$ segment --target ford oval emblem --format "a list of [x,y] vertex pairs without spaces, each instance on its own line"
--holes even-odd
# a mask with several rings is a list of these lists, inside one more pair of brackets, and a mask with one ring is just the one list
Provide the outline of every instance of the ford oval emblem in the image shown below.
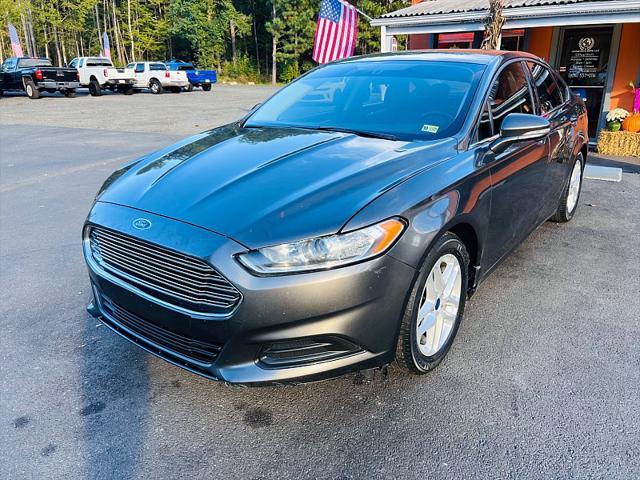
[[148,229],[152,227],[151,221],[145,218],[137,218],[139,219],[135,219],[132,223],[133,227],[140,230],[144,230]]

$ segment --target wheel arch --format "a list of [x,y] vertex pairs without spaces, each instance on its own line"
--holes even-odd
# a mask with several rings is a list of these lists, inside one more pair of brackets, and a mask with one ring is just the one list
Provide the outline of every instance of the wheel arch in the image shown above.
[[434,246],[445,234],[452,233],[457,236],[464,245],[469,255],[468,290],[468,295],[471,296],[474,292],[478,284],[479,278],[478,274],[481,262],[482,254],[482,241],[479,232],[479,228],[475,225],[471,219],[466,217],[457,217],[441,227],[437,233],[433,236],[424,249],[420,261],[421,266]]

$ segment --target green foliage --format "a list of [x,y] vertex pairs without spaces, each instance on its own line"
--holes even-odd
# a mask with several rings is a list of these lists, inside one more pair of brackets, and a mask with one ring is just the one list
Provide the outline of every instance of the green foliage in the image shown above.
[[284,64],[284,68],[281,69],[280,80],[286,83],[290,82],[295,79],[300,75],[300,72],[297,60],[292,59]]
[[220,71],[222,79],[231,79],[243,82],[258,82],[261,80],[256,67],[252,60],[247,56],[238,56],[235,62],[230,60],[224,62]]
[[[279,81],[288,82],[317,65],[311,59],[315,28],[321,0],[18,0],[0,0],[0,57],[5,58],[12,55],[6,24],[10,22],[17,26],[24,50],[27,54],[24,26],[31,24],[37,55],[48,55],[55,62],[61,64],[78,55],[97,55],[101,49],[101,35],[106,30],[109,36],[113,62],[119,66],[135,60],[159,60],[174,58],[193,61],[201,68],[217,68],[222,77],[244,81],[267,81],[272,68],[272,48],[275,39],[275,63]],[[360,15],[356,55],[379,51],[379,29],[371,27],[366,19]],[[353,4],[372,17],[407,6],[409,0],[351,0]]]

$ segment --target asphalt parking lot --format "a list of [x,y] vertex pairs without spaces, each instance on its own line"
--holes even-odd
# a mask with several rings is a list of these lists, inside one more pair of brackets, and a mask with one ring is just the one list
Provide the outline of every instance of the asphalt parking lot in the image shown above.
[[433,374],[414,378],[391,369],[386,377],[379,372],[372,380],[360,374],[308,385],[254,388],[231,387],[205,380],[165,363],[116,336],[85,312],[90,295],[80,242],[80,228],[97,189],[110,172],[125,161],[196,132],[231,121],[274,91],[268,87],[219,86],[212,91],[162,95],[49,97],[34,102],[18,95],[0,99],[0,383],[0,473],[2,478],[125,478],[469,478],[552,479],[577,478],[640,479],[640,174],[625,173],[620,184],[586,179],[577,215],[568,225],[545,223],[486,281],[467,305],[466,315],[449,356]]

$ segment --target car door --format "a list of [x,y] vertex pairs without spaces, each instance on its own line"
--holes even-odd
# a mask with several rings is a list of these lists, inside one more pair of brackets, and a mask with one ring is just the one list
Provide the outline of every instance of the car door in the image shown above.
[[17,58],[10,58],[5,61],[3,65],[2,71],[3,81],[3,88],[8,89],[6,90],[21,88],[21,84],[19,87],[16,81],[16,72]]
[[528,61],[527,65],[530,72],[537,99],[537,113],[550,121],[551,129],[549,136],[549,166],[548,170],[549,182],[549,189],[545,205],[541,212],[541,221],[552,215],[556,208],[571,169],[569,162],[571,158],[573,139],[575,135],[575,123],[577,119],[571,111],[568,104],[568,89],[562,84],[548,67],[538,62]]
[[136,63],[134,68],[134,72],[136,79],[136,86],[139,87],[146,87],[148,83],[145,78],[145,64],[143,63]]
[[[483,162],[489,166],[491,177],[491,207],[483,265],[490,270],[503,257],[517,246],[539,224],[540,206],[545,197],[547,177],[548,147],[546,138],[541,140],[525,140],[514,143],[498,155],[487,149]],[[491,131],[494,135],[499,134],[502,122],[510,113],[535,114],[535,106],[526,68],[522,61],[517,60],[506,64],[496,77],[490,91],[486,108],[492,123]]]

